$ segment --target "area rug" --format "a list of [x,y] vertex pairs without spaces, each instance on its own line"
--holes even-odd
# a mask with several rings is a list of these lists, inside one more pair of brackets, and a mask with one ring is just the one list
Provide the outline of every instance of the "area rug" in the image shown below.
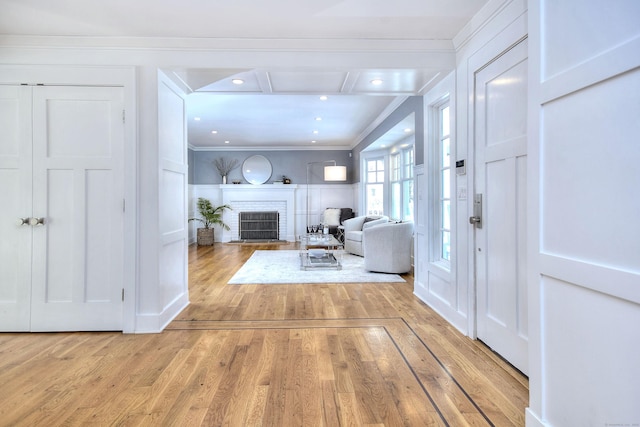
[[375,273],[364,270],[364,258],[345,253],[342,262],[342,270],[320,269],[304,271],[300,269],[300,252],[295,250],[257,250],[228,282],[230,284],[277,284],[300,283],[347,283],[370,282],[406,282],[403,278],[396,274]]

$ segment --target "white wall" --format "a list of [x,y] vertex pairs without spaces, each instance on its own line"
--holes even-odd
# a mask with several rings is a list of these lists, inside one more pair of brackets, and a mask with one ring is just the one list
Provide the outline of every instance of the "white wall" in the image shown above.
[[[466,242],[458,242],[458,230],[461,224],[466,229],[466,222],[457,220],[458,204],[463,207],[462,212],[466,213],[466,199],[458,200],[456,195],[459,188],[465,188],[466,176],[460,177],[460,185],[454,167],[451,167],[452,223],[457,225],[451,229],[452,250],[449,270],[433,260],[438,258],[433,252],[439,250],[431,244],[430,238],[434,233],[436,226],[430,214],[434,210],[433,201],[437,194],[433,172],[438,166],[433,144],[438,138],[438,124],[433,121],[437,105],[448,97],[451,112],[457,111],[455,84],[457,73],[453,72],[423,97],[424,104],[425,124],[424,170],[416,171],[417,184],[416,191],[419,206],[416,213],[416,245],[414,293],[461,331],[467,331],[467,312],[466,265],[458,263],[458,257],[462,254],[465,260]],[[457,120],[454,113],[451,118],[451,158],[454,165],[458,158],[456,130]],[[457,280],[459,267],[462,271],[463,282]]]
[[[357,212],[357,201],[354,197],[354,185],[338,184],[313,184],[308,186],[310,191],[309,206],[309,221],[314,224],[318,224],[324,209],[331,207],[350,208]],[[294,195],[295,222],[293,234],[285,237],[290,241],[296,241],[299,235],[305,233],[307,223],[307,185],[292,185],[291,188],[295,188]],[[221,185],[190,185],[190,198],[189,207],[190,217],[197,216],[196,202],[199,197],[207,198],[215,205],[223,204],[223,197]],[[215,226],[215,242],[227,242],[236,238],[223,231],[220,227]],[[268,193],[270,189],[281,190],[289,187],[285,185],[264,184],[256,187],[256,191],[263,191]],[[189,227],[189,243],[195,243],[196,237],[197,221]],[[239,214],[234,211],[226,211],[225,216]],[[228,218],[224,221],[229,223]]]
[[640,353],[640,233],[638,192],[640,149],[640,25],[640,3],[634,0],[621,0],[613,2],[567,1],[532,2],[530,12],[530,139],[531,175],[529,196],[530,370],[530,406],[527,412],[527,426],[573,426],[640,425],[640,365],[637,358]]
[[[522,0],[505,1],[495,0],[488,3],[454,40],[457,50],[456,71],[424,95],[426,136],[425,141],[425,171],[422,197],[426,199],[417,201],[424,206],[418,210],[427,232],[417,232],[415,294],[433,308],[448,321],[463,333],[475,338],[475,292],[473,227],[467,222],[473,211],[474,170],[473,131],[473,78],[476,71],[527,34],[526,2]],[[452,135],[454,143],[451,154],[454,160],[465,160],[466,175],[458,175],[452,170],[452,195],[455,202],[452,208],[452,228],[451,271],[449,272],[430,262],[428,235],[430,231],[428,214],[429,186],[429,163],[431,159],[430,134],[433,126],[428,119],[430,106],[436,103],[450,92],[450,104],[454,114]]]
[[162,330],[188,303],[188,266],[187,253],[188,239],[186,218],[187,212],[187,174],[188,170],[186,113],[185,96],[164,73],[159,72],[158,98],[159,194],[159,226],[160,230],[159,253],[159,287],[156,293],[158,299],[157,324],[152,325],[152,330]]

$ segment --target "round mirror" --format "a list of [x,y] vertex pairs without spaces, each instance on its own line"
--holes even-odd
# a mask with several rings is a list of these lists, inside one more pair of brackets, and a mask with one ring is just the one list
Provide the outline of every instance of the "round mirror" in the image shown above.
[[272,166],[269,160],[265,157],[261,155],[254,155],[249,157],[243,162],[242,173],[244,178],[250,183],[256,185],[263,184],[268,181],[272,173]]

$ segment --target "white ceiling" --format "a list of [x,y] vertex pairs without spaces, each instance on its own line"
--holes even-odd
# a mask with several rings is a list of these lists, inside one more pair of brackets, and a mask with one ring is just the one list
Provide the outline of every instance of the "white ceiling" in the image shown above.
[[[180,0],[55,0],[0,0],[0,36],[60,36],[64,40],[86,38],[121,46],[134,40],[157,40],[160,44],[174,39],[196,41],[219,39],[258,40],[273,47],[291,40],[301,40],[312,44],[314,40],[383,42],[387,41],[419,43],[451,40],[489,0],[314,0]],[[189,144],[196,149],[258,149],[350,149],[406,96],[422,94],[442,78],[447,70],[427,64],[419,68],[378,69],[328,68],[316,65],[303,68],[241,69],[164,68],[170,78],[188,92]],[[380,86],[373,86],[370,81],[377,78],[384,80]],[[241,78],[245,84],[233,85],[231,78]],[[321,94],[330,96],[326,102],[318,100]]]

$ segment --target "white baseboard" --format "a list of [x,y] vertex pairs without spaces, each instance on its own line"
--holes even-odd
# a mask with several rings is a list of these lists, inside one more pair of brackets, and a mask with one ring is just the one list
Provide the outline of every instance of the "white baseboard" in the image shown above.
[[528,427],[550,427],[550,425],[542,422],[537,416],[537,415],[532,412],[531,408],[526,408],[525,413],[525,426]]
[[184,293],[169,304],[165,308],[161,313],[155,314],[142,314],[136,315],[136,324],[134,332],[139,334],[148,333],[161,333],[171,321],[181,313],[189,304],[188,294]]

